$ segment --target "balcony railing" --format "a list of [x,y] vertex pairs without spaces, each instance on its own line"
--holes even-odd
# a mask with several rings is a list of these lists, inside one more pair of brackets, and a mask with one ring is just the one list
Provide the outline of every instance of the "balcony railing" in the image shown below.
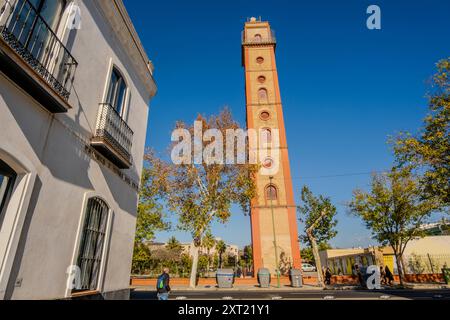
[[266,45],[271,44],[276,45],[276,41],[275,32],[271,29],[271,34],[267,36],[263,37],[247,37],[244,31],[242,33],[242,45]]
[[70,90],[69,86],[73,79],[78,63],[63,44],[55,33],[29,0],[4,1],[0,1],[0,36],[9,46],[18,55],[65,101],[69,100]]
[[91,144],[95,148],[121,169],[128,169],[131,165],[131,151],[133,136],[133,132],[117,111],[108,103],[100,104],[95,134]]

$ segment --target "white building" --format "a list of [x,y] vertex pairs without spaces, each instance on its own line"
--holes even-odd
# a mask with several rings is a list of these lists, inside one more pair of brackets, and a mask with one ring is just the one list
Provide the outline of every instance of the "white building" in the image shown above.
[[[229,256],[238,257],[239,255],[239,249],[237,245],[229,244],[228,245],[227,243],[225,252],[222,254],[225,256]],[[185,254],[187,254],[192,257],[194,251],[194,247],[192,243],[183,243],[182,246],[184,255]],[[213,247],[209,249],[209,254],[210,256],[214,256],[217,254],[219,254],[217,249],[216,246]],[[208,249],[205,247],[200,247],[199,252],[200,255],[208,255]],[[219,238],[215,240],[220,240]]]
[[129,298],[129,283],[138,197],[138,189],[142,167],[148,115],[148,105],[157,90],[152,75],[153,69],[121,0],[0,0],[0,299],[51,299],[100,294],[105,298]]

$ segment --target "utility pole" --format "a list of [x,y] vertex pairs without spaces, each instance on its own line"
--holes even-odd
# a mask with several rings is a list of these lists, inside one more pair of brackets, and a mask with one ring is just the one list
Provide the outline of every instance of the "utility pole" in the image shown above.
[[[277,287],[280,288],[280,273],[278,268],[279,268],[278,254],[276,237],[275,222],[274,211],[273,202],[273,198],[271,195],[270,199],[271,213],[272,217],[273,235],[273,239],[275,255],[276,268],[275,270],[277,277]],[[271,187],[273,185],[272,180],[273,182],[273,178],[271,175],[270,177],[270,183]]]

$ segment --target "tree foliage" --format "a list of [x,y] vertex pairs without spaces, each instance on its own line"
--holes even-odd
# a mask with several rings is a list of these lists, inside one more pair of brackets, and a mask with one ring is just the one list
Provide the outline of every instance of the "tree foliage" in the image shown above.
[[155,158],[153,151],[149,150],[146,154],[144,160],[144,166],[141,179],[141,185],[139,195],[139,200],[137,214],[136,229],[133,255],[132,272],[137,273],[141,273],[150,268],[151,260],[151,254],[149,249],[147,243],[154,239],[155,232],[160,231],[169,230],[170,225],[166,220],[164,209],[161,203],[164,198],[165,185],[164,181],[166,173],[162,170],[164,167],[162,163]]
[[167,230],[170,228],[170,225],[165,219],[164,209],[161,203],[165,196],[166,187],[165,186],[165,180],[168,173],[163,163],[156,158],[153,151],[149,150],[146,154],[144,159],[145,161],[141,181],[141,186],[139,196],[135,242],[140,243],[146,241],[150,241],[154,239],[155,232]]
[[[307,246],[301,249],[301,253],[302,261],[314,264],[316,263],[315,260],[312,248],[309,246]],[[318,244],[319,251],[327,250],[332,248],[333,247],[329,244],[325,242],[323,242]]]
[[302,189],[301,198],[303,205],[298,208],[300,215],[300,221],[304,223],[305,227],[305,233],[299,238],[304,242],[308,244],[311,248],[318,273],[318,282],[320,286],[324,286],[323,276],[321,270],[321,264],[319,254],[320,245],[326,243],[336,236],[337,232],[335,228],[338,222],[335,218],[336,212],[336,207],[332,204],[330,199],[321,195],[315,197],[308,187],[304,186]]
[[429,100],[429,113],[424,121],[424,125],[420,132],[415,136],[408,133],[402,133],[394,142],[394,151],[400,166],[413,166],[424,173],[421,178],[421,182],[424,186],[424,195],[428,197],[433,197],[437,196],[440,200],[443,206],[448,207],[450,203],[450,108],[450,57],[440,61],[437,65],[437,72],[432,81],[432,90],[428,96]]
[[[321,219],[312,231],[312,234],[316,240],[318,245],[326,244],[337,235],[337,231],[335,228],[338,222],[335,218],[336,214],[336,207],[331,202],[330,198],[324,197],[323,195],[315,196],[306,185],[302,188],[301,199],[303,205],[299,206],[298,210],[300,214],[300,220],[304,225],[304,233],[300,237],[301,241],[311,247],[310,239],[306,232],[313,224],[315,222],[321,217]],[[324,211],[326,211],[326,215],[322,217],[321,216]]]
[[[195,286],[195,282],[198,259],[198,249],[205,234],[210,231],[211,223],[214,221],[225,224],[231,216],[231,206],[235,204],[240,205],[244,212],[249,212],[250,206],[250,200],[256,196],[256,188],[253,177],[257,170],[257,165],[217,162],[209,162],[206,156],[199,164],[193,161],[188,163],[176,164],[169,162],[164,163],[158,159],[154,159],[160,167],[160,179],[165,195],[165,199],[169,210],[178,216],[178,229],[191,233],[194,246],[194,253],[191,280],[191,286]],[[196,118],[201,124],[203,134],[211,129],[221,133],[223,137],[227,137],[227,131],[240,129],[239,125],[233,118],[229,110],[225,109],[219,114],[207,118],[200,115]],[[221,144],[217,144],[215,139],[208,140],[201,136],[200,141],[192,141],[202,145],[202,150],[212,149],[211,144],[215,146],[215,152],[221,151],[225,156],[228,148],[234,150],[235,159],[237,156],[237,145],[234,140],[229,147],[226,140]],[[182,122],[178,122],[174,129],[185,129],[195,140],[196,126],[189,126]],[[194,152],[196,148],[192,148],[193,155],[192,160],[196,159]],[[174,146],[180,143],[175,141]]]
[[361,218],[378,242],[384,245],[390,245],[393,249],[397,262],[401,283],[403,283],[403,275],[402,260],[404,251],[409,241],[414,238],[423,236],[424,232],[420,227],[439,206],[439,202],[434,198],[423,198],[423,188],[416,176],[412,172],[410,167],[405,168],[393,168],[388,174],[377,174],[373,175],[370,192],[355,190],[353,194],[353,199],[349,205],[351,213]]
[[225,253],[226,249],[226,244],[223,240],[219,240],[218,242],[217,240],[216,249],[217,250],[219,257],[219,267],[222,268],[223,264],[223,254]]
[[[256,189],[252,174],[256,172],[257,167],[249,164],[238,164],[208,163],[204,156],[202,163],[197,165],[193,163],[176,165],[169,165],[170,174],[167,178],[168,186],[168,202],[171,209],[178,214],[180,229],[191,233],[193,239],[201,240],[206,232],[210,231],[211,222],[216,221],[223,223],[227,222],[231,214],[231,204],[239,204],[244,212],[249,212],[249,201],[256,196]],[[227,130],[240,128],[238,123],[234,121],[229,110],[225,109],[218,115],[214,115],[209,118],[199,115],[197,121],[202,122],[202,132],[212,129],[220,131],[223,137],[227,137]],[[189,126],[179,121],[176,125],[176,129],[185,128],[194,136],[195,126]],[[222,153],[226,155],[227,145],[225,141],[222,146]],[[211,141],[202,141],[203,149],[207,148]],[[236,145],[233,149],[237,152]]]

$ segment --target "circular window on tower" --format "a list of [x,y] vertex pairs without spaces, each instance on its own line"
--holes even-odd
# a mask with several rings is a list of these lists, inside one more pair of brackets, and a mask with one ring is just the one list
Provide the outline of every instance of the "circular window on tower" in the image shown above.
[[270,118],[270,113],[267,111],[262,111],[260,114],[260,116],[261,120],[266,121],[268,121]]
[[265,83],[266,79],[266,77],[262,75],[258,77],[258,82],[262,84]]
[[274,163],[272,158],[268,157],[263,161],[263,164],[262,164],[264,168],[268,169],[272,168]]
[[257,63],[260,64],[264,63],[264,58],[262,57],[258,57],[256,60]]

